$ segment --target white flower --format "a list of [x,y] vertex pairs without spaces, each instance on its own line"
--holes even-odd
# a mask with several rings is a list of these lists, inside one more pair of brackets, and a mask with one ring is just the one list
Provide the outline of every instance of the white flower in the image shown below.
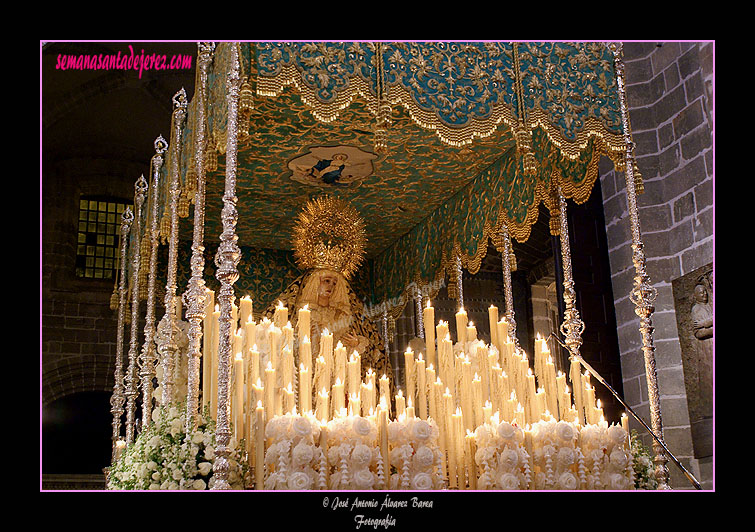
[[209,446],[205,448],[204,457],[206,460],[211,461],[213,460],[215,455],[213,446]]
[[560,421],[556,424],[555,431],[557,437],[566,443],[570,443],[576,436],[576,433],[573,426],[569,423],[565,421]]
[[198,490],[205,490],[207,486],[207,485],[204,480],[200,479],[195,479],[191,485],[191,489]]
[[305,490],[310,489],[312,484],[312,480],[309,475],[301,471],[297,471],[290,475],[288,479],[287,484],[290,489],[297,490]]
[[294,433],[300,437],[304,437],[309,436],[312,432],[312,427],[311,423],[308,418],[301,416],[297,416],[293,421],[292,426]]
[[200,444],[204,441],[204,437],[205,437],[204,433],[200,431],[199,431],[197,432],[196,432],[192,435],[191,442],[195,444]]
[[500,488],[504,490],[515,490],[519,489],[520,485],[519,480],[517,476],[511,473],[504,473],[498,477],[497,483]]
[[519,461],[519,456],[516,450],[507,448],[500,453],[499,458],[499,462],[503,465],[507,467],[508,469],[512,469],[516,467]]
[[182,479],[183,478],[183,474],[181,470],[179,469],[174,469],[172,474],[172,478],[177,481]]
[[375,482],[375,476],[368,468],[363,468],[356,471],[353,475],[353,481],[355,485],[358,489],[371,489]]
[[566,447],[561,447],[556,454],[555,458],[557,463],[563,466],[568,466],[574,463],[575,459],[575,455],[574,451],[570,448]]
[[508,422],[504,421],[499,424],[497,428],[497,433],[499,437],[505,440],[514,440],[516,433],[516,428]]
[[572,490],[576,489],[577,485],[577,480],[575,476],[570,472],[564,472],[559,476],[558,481],[558,485],[560,489],[568,490]]
[[490,426],[486,424],[484,424],[477,427],[475,431],[475,441],[477,442],[478,448],[488,446],[494,434]]
[[609,482],[607,488],[611,490],[623,490],[628,489],[628,480],[622,475],[618,473],[614,473],[609,476]]
[[418,448],[415,454],[413,459],[416,467],[421,468],[426,468],[432,466],[435,458],[434,452],[428,447],[423,445]]
[[309,445],[302,441],[293,448],[292,454],[292,458],[295,465],[300,466],[310,463],[314,456],[314,446]]
[[427,473],[422,472],[415,474],[411,481],[411,488],[415,490],[428,490],[432,489],[433,485],[432,477]]
[[412,432],[413,436],[418,440],[423,441],[429,439],[432,435],[433,430],[431,425],[426,421],[418,418],[413,422]]
[[367,436],[371,433],[373,428],[372,423],[368,419],[361,417],[355,417],[352,423],[352,428],[357,435],[362,436]]
[[161,489],[160,485],[158,484],[153,483],[149,485],[148,489],[151,490],[157,490]]
[[154,472],[151,476],[152,479],[156,481],[159,481],[161,477],[160,473],[158,472]]
[[627,434],[625,430],[621,426],[617,425],[612,425],[607,431],[607,435],[610,441],[615,445],[620,445],[626,442],[627,438]]
[[205,461],[198,464],[198,468],[200,476],[206,476],[211,472],[212,468],[212,464],[209,462]]
[[371,462],[373,455],[372,449],[364,444],[357,444],[351,452],[351,456],[354,467],[361,468],[367,466]]
[[609,454],[609,460],[611,464],[619,468],[624,468],[628,464],[629,458],[625,452],[622,449],[616,448]]
[[403,439],[404,435],[404,428],[403,424],[396,421],[393,421],[388,424],[388,436],[389,440],[395,442]]

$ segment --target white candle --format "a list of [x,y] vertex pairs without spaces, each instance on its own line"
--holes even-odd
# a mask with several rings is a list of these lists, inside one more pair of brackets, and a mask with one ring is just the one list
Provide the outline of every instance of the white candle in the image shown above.
[[318,420],[322,423],[326,423],[329,418],[329,397],[328,392],[324,387],[319,393],[318,391],[316,410],[316,416]]
[[431,302],[428,300],[427,304],[423,311],[423,319],[425,334],[425,342],[427,358],[427,364],[435,365],[437,360],[435,346],[435,320],[434,309],[431,305]]
[[252,311],[253,307],[253,303],[250,296],[246,295],[240,299],[239,308],[239,323],[244,324],[250,321],[253,321],[253,315]]
[[256,463],[255,468],[255,486],[258,491],[264,489],[264,465],[265,443],[264,432],[265,434],[265,424],[264,422],[265,410],[261,402],[258,402],[255,413],[255,459]]
[[408,346],[404,354],[405,366],[405,381],[407,392],[405,397],[414,399],[415,395],[415,365],[414,354],[411,348]]
[[462,306],[456,314],[456,322],[457,342],[464,346],[466,345],[467,321],[468,320],[466,311]]
[[495,348],[500,351],[498,340],[498,331],[497,327],[498,319],[498,308],[492,304],[489,308],[489,323],[491,338],[491,344],[497,347]]
[[311,311],[309,310],[308,304],[298,310],[298,321],[297,325],[298,333],[299,338],[311,337]]
[[299,345],[299,355],[300,363],[304,364],[307,369],[310,370],[312,369],[312,357],[311,342],[309,336],[304,336]]
[[300,364],[299,379],[299,407],[302,413],[305,413],[312,410],[312,385],[311,372],[303,363]]
[[359,395],[361,388],[360,389],[361,381],[361,363],[359,354],[355,351],[354,351],[349,358],[347,365],[347,373],[348,395]]
[[269,360],[265,372],[265,384],[264,388],[265,392],[265,401],[264,405],[265,409],[265,419],[269,420],[273,417],[275,410],[276,371]]
[[341,416],[341,411],[345,406],[344,383],[337,377],[335,382],[332,387],[332,398],[333,416]]
[[335,378],[339,379],[344,384],[346,380],[347,366],[347,351],[343,344],[339,341],[336,346],[334,351],[335,359],[335,370],[334,374]]
[[467,343],[474,342],[477,338],[477,331],[476,326],[472,323],[474,322],[470,321],[467,326],[466,329],[466,341]]
[[288,310],[280,300],[277,305],[274,312],[273,323],[277,328],[282,329],[288,320]]
[[427,392],[427,387],[425,363],[421,353],[416,363],[416,371],[418,383],[418,395],[419,414],[420,418],[426,420],[428,415]]
[[400,416],[405,415],[405,411],[406,405],[404,396],[402,390],[399,390],[395,397],[396,409],[396,415],[397,419]]
[[234,392],[233,400],[234,422],[234,431],[237,443],[244,439],[244,373],[244,361],[241,352],[237,352],[233,363],[234,379]]
[[391,413],[391,403],[389,399],[390,395],[389,386],[389,381],[388,377],[384,374],[379,380],[380,396],[380,401],[384,401],[385,403],[389,417]]

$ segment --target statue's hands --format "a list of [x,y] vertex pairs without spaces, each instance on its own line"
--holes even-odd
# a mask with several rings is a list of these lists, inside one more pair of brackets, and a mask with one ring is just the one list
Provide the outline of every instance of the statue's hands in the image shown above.
[[347,333],[342,337],[342,341],[345,346],[350,349],[355,349],[359,343],[359,339],[353,333]]

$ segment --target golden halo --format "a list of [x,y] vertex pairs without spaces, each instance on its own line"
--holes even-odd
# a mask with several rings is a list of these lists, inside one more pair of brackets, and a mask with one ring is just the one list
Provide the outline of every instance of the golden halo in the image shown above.
[[322,196],[310,200],[299,214],[293,230],[293,241],[296,259],[300,266],[306,269],[329,269],[341,273],[347,279],[355,272],[363,260],[365,252],[366,235],[364,222],[356,210],[344,201],[330,196]]

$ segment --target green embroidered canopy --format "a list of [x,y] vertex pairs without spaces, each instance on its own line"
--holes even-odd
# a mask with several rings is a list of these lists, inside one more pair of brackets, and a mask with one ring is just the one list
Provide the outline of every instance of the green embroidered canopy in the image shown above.
[[[363,298],[373,305],[391,301],[388,310],[397,313],[405,304],[411,284],[428,285],[448,274],[459,256],[463,268],[476,273],[490,241],[501,250],[500,229],[505,222],[512,237],[525,242],[542,202],[557,217],[556,191],[579,203],[587,200],[596,178],[599,157],[607,156],[622,170],[625,146],[612,48],[602,43],[417,42],[361,42],[220,43],[216,46],[207,79],[206,246],[211,251],[220,236],[226,138],[226,79],[233,46],[238,47],[242,78],[236,195],[239,215],[236,231],[242,252],[237,294],[250,294],[265,307],[299,272],[292,257],[292,230],[297,214],[309,199],[326,193],[338,197],[353,205],[367,224],[367,261],[354,280]],[[196,184],[194,153],[197,98],[189,103],[180,146],[181,216],[187,219]],[[183,276],[187,279],[191,218],[181,222]],[[167,184],[160,203],[166,206]],[[211,255],[207,257],[207,268],[214,268]],[[163,207],[163,233],[168,213]],[[555,235],[559,225],[550,224]]]

